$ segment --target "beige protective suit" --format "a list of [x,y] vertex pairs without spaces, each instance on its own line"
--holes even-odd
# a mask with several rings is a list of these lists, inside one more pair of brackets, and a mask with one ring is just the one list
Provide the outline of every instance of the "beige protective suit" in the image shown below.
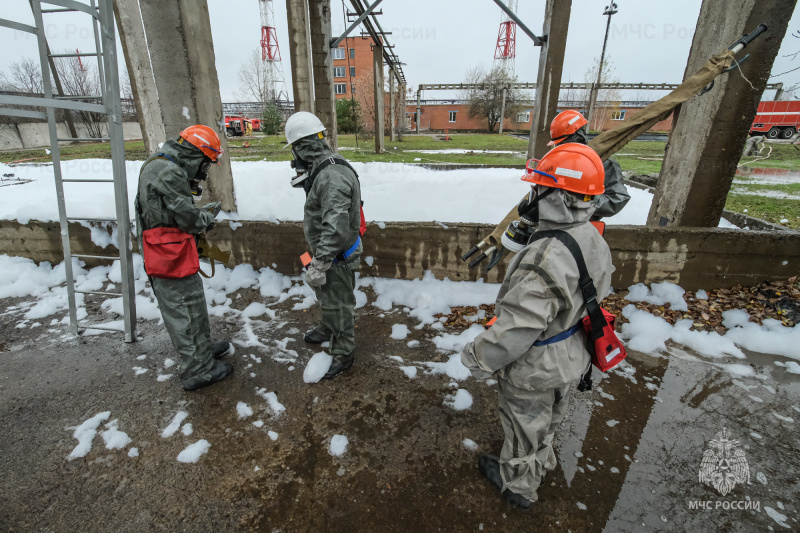
[[[535,502],[537,498],[536,491],[546,471],[554,469],[557,461],[552,446],[554,432],[562,420],[565,412],[570,388],[589,369],[590,357],[586,347],[586,336],[582,329],[566,339],[547,345],[533,346],[534,342],[549,339],[571,328],[587,314],[579,284],[579,272],[574,258],[566,247],[551,237],[531,243],[512,259],[496,301],[497,322],[465,347],[460,358],[475,378],[496,377],[499,388],[499,405],[505,440],[500,456],[503,490],[508,489]],[[579,244],[598,293],[598,301],[608,295],[613,270],[609,248],[597,230],[588,222],[595,208],[591,201],[583,201],[583,196],[557,190],[540,201],[540,230],[566,230]]]

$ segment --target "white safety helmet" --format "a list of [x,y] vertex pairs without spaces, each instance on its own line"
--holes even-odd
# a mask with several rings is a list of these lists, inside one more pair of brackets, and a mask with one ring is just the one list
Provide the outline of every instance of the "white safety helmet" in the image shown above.
[[325,127],[317,116],[309,112],[299,111],[290,116],[285,124],[285,131],[287,143],[292,144],[298,140],[305,137],[316,134],[321,138],[324,137]]

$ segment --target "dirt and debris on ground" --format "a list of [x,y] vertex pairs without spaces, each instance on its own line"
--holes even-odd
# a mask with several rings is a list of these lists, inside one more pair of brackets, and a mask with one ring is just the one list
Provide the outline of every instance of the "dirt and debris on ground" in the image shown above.
[[[629,291],[618,291],[605,298],[602,303],[603,307],[617,316],[617,328],[628,321],[622,314],[622,309],[628,305],[662,318],[673,325],[680,319],[693,319],[692,329],[700,331],[715,331],[723,335],[727,330],[722,324],[724,311],[732,309],[743,309],[748,312],[751,321],[761,325],[766,318],[780,321],[785,327],[793,327],[800,322],[800,282],[797,275],[784,281],[769,281],[753,287],[736,286],[731,288],[705,291],[705,298],[697,298],[697,291],[687,291],[684,296],[689,311],[672,310],[668,305],[657,305],[644,302],[631,302],[625,299]],[[445,318],[444,326],[454,328],[466,328],[474,324],[486,325],[494,316],[494,303],[478,307],[472,306],[451,307],[451,313],[434,315],[439,319]]]
[[[525,512],[509,507],[476,469],[480,453],[498,453],[502,440],[494,383],[433,373],[429,362],[452,356],[437,352],[432,339],[441,332],[421,327],[400,308],[380,312],[372,304],[375,296],[367,288],[368,304],[357,311],[357,357],[355,367],[335,380],[306,385],[302,370],[319,347],[303,344],[302,333],[318,319],[317,310],[293,311],[294,298],[273,306],[277,316],[248,323],[257,341],[227,357],[236,367],[231,379],[195,393],[184,393],[168,360],[178,361],[165,331],[156,321],[139,321],[140,342],[126,344],[115,334],[70,338],[64,325],[18,328],[20,299],[0,300],[0,522],[3,531],[373,532],[440,531],[780,531],[800,528],[797,497],[800,492],[797,429],[800,418],[800,381],[773,363],[781,358],[748,353],[746,363],[756,376],[739,376],[719,363],[676,347],[658,357],[632,352],[623,366],[605,375],[597,375],[593,392],[571,394],[569,414],[557,433],[558,468],[547,477],[533,510]],[[697,480],[705,449],[725,427],[748,459],[750,479],[724,496]],[[100,433],[108,427],[101,424],[85,458],[67,459],[76,446],[75,427],[105,410],[132,442],[123,449],[107,449]],[[214,335],[242,339],[242,319],[228,315],[211,319]],[[180,451],[203,438],[211,447],[195,464],[178,462]],[[459,387],[474,398],[471,409],[456,412],[444,402]],[[262,299],[257,291],[243,288],[230,296],[237,310]],[[161,433],[181,410],[192,427],[165,438]],[[333,435],[345,435],[350,443],[342,457],[331,456],[328,449]],[[403,341],[389,338],[393,324],[405,323],[411,332]],[[461,310],[454,322],[479,313],[477,309]],[[286,409],[281,413],[267,398],[271,392]],[[253,409],[242,418],[239,401]],[[739,297],[709,291],[709,298]],[[748,507],[731,509],[731,502],[749,502]],[[418,369],[413,379],[404,371],[407,366]],[[477,443],[477,449],[465,448],[465,438]],[[697,502],[709,502],[713,508],[697,508]]]

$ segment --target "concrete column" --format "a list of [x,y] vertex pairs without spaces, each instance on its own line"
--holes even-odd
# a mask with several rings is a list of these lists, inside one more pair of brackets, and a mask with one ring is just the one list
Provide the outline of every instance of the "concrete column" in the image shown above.
[[163,142],[166,138],[156,86],[150,59],[146,45],[143,23],[138,0],[117,0],[114,4],[115,17],[128,72],[141,131],[147,153],[151,155],[159,149],[158,144]]
[[398,92],[399,94],[399,103],[398,132],[398,140],[402,143],[407,123],[407,115],[406,86],[404,83],[400,83]]
[[385,147],[384,138],[384,87],[383,64],[383,48],[381,44],[377,43],[373,43],[373,66],[374,88],[375,138],[375,147],[376,153],[382,153]]
[[311,42],[308,27],[308,9],[307,0],[287,0],[286,4],[289,35],[289,48],[290,66],[292,74],[292,85],[295,111],[301,111],[314,112],[313,87],[311,61]]
[[501,107],[500,117],[499,124],[499,134],[503,134],[504,118],[505,110],[508,87],[503,87]]
[[418,88],[416,95],[416,133],[419,134],[420,132],[421,108],[421,90]]
[[[216,129],[220,137],[223,151],[229,153],[224,124],[207,0],[177,0],[173,2],[164,2],[157,0],[139,0],[166,138],[173,139],[185,128],[193,124],[203,124]],[[221,166],[213,167],[203,195],[203,201],[220,201],[224,211],[235,211],[230,157],[223,157]]]
[[396,139],[396,103],[395,80],[395,74],[394,69],[391,69],[389,73],[390,94],[389,98],[390,104],[390,123],[389,127],[390,133],[390,141],[394,142]]
[[733,3],[722,0],[703,0],[684,78],[693,75],[710,56],[723,50],[745,33],[749,33],[763,22],[769,29],[745,49],[752,57],[740,67],[717,78],[713,89],[704,95],[685,102],[676,112],[658,184],[648,218],[648,225],[669,226],[717,227],[737,166],[760,100],[765,89],[771,69],[798,0],[743,0]]
[[541,158],[548,150],[547,144],[550,140],[549,130],[550,124],[556,114],[558,103],[563,65],[572,0],[546,0],[543,35],[548,36],[540,51],[537,83],[527,158]]
[[336,117],[336,100],[334,94],[333,62],[330,44],[332,34],[331,27],[331,0],[309,0],[309,21],[312,52],[312,65],[314,88],[315,113],[325,126],[327,130],[327,141],[334,152],[338,151],[338,137]]

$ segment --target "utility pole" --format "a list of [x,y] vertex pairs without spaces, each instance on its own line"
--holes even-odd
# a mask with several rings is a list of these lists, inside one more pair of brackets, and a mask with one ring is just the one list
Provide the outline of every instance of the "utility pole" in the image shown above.
[[[606,7],[603,15],[608,17],[604,40],[600,60],[598,67],[598,71],[596,83],[592,87],[590,93],[590,99],[588,111],[586,117],[587,121],[591,121],[591,117],[596,103],[600,85],[608,36],[610,27],[611,17],[618,12],[618,5],[612,1],[610,5]],[[589,123],[589,130],[591,125]]]

